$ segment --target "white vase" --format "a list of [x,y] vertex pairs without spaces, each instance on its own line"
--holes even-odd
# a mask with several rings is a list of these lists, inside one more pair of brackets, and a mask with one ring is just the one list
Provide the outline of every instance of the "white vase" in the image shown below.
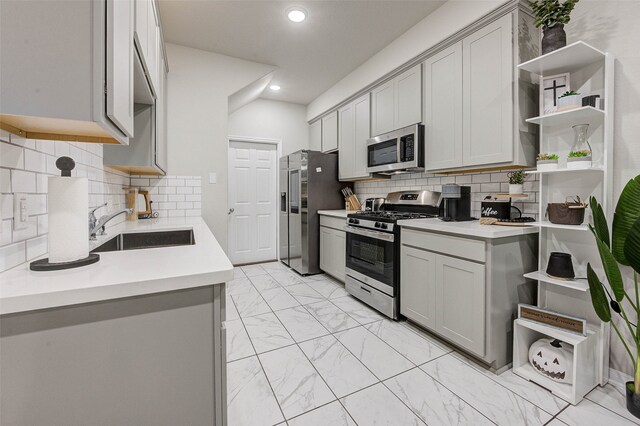
[[518,195],[523,194],[524,190],[523,189],[523,184],[509,184],[509,194],[512,195]]
[[567,159],[567,168],[574,170],[583,170],[592,168],[592,161],[590,156],[588,157],[575,157]]
[[582,99],[581,95],[573,95],[569,96],[561,97],[557,99],[557,112],[569,110],[581,107]]
[[557,170],[558,168],[558,160],[538,160],[537,163],[537,170],[540,171],[548,171]]

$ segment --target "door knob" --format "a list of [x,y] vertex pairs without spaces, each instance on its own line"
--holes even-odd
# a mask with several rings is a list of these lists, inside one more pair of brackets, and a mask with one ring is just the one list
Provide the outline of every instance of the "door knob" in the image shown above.
[[232,214],[235,210],[234,208],[230,208],[228,212],[228,215]]

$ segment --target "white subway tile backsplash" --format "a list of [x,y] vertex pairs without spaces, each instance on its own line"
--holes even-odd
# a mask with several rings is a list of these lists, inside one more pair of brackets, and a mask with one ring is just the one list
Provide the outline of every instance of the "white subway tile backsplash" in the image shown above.
[[11,193],[11,185],[10,170],[8,169],[0,169],[0,193]]
[[177,187],[176,190],[177,194],[192,194],[194,188],[192,187]]
[[13,194],[2,194],[0,197],[0,210],[2,219],[9,219],[13,218]]
[[176,187],[160,187],[159,189],[159,193],[162,194],[176,194]]
[[46,159],[46,155],[35,151],[30,149],[26,149],[24,153],[25,166],[25,170],[33,171],[36,172],[45,173],[47,168]]
[[11,188],[13,193],[36,193],[36,184],[35,173],[15,169],[11,171],[11,178],[12,186]]
[[24,169],[24,148],[4,142],[0,142],[0,167],[14,168],[19,169]]
[[46,254],[48,250],[47,241],[47,237],[48,236],[44,235],[39,237],[31,239],[26,242],[26,256],[27,262],[38,257]]
[[8,269],[12,268],[26,261],[26,249],[25,242],[21,242],[16,244],[6,245],[0,248],[0,271],[4,271]]
[[[415,189],[421,189],[435,191],[441,191],[442,185],[449,183],[454,183],[471,187],[472,209],[472,215],[476,217],[480,216],[481,201],[487,196],[495,194],[508,192],[508,179],[507,172],[482,172],[480,173],[463,173],[452,175],[436,175],[428,173],[417,173],[397,175],[390,179],[355,182],[355,192],[361,200],[371,197],[384,197],[390,192]],[[525,192],[529,197],[526,203],[514,203],[514,205],[522,209],[529,216],[537,218],[538,184],[535,177],[531,177],[525,184]],[[198,207],[194,202],[194,208]]]
[[12,219],[7,219],[0,222],[0,227],[2,228],[2,232],[0,234],[0,247],[10,244],[12,241]]

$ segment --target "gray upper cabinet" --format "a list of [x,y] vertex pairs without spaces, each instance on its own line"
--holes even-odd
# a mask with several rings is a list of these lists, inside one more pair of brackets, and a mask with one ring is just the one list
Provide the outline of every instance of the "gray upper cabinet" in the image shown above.
[[158,59],[159,55],[158,44],[160,38],[159,25],[159,14],[154,0],[135,0],[135,38],[137,45],[137,50],[140,55],[141,63],[149,81],[150,87],[154,96],[158,96],[158,87],[159,75],[161,71],[158,66]]
[[321,120],[318,120],[313,123],[309,125],[309,149],[315,151],[322,151],[322,124]]
[[426,143],[425,158],[425,169],[432,170],[459,167],[463,165],[463,139],[462,134],[463,118],[462,69],[462,42],[459,42],[427,59],[424,63],[424,107],[425,139]]
[[463,114],[465,118],[463,124],[463,161],[464,165],[482,165],[513,161],[513,86],[515,67],[513,56],[512,15],[509,14],[476,32],[463,40]]
[[395,129],[394,118],[395,118],[394,105],[394,82],[391,80],[373,89],[371,93],[372,102],[371,115],[371,132],[373,136],[389,132]]
[[367,165],[367,143],[370,133],[370,96],[366,94],[338,110],[339,121],[339,176],[340,180],[352,180],[368,178],[371,175],[366,171]]
[[40,2],[1,2],[0,31],[0,128],[26,138],[126,144],[133,131],[133,50],[134,7],[132,2],[108,0],[104,1]]
[[168,71],[164,54],[161,28],[155,2],[151,0],[136,0],[135,31],[130,39],[136,44],[133,58],[134,90],[134,133],[128,147],[104,146],[104,165],[129,173],[160,175],[166,174],[168,165],[167,140],[167,75]]
[[338,116],[337,111],[334,111],[321,119],[322,126],[321,137],[322,141],[322,152],[332,152],[338,150]]
[[[537,50],[530,48],[537,43],[537,36],[529,15],[517,11],[508,14],[486,25],[458,42],[426,59],[424,63],[425,71],[424,98],[425,109],[424,114],[426,155],[425,163],[427,171],[515,166],[531,166],[535,164],[537,130],[524,121],[536,105],[535,89],[530,78],[518,73],[516,65],[537,55]],[[515,38],[513,22],[516,18],[519,24],[515,29],[520,35]]]
[[371,135],[376,136],[400,128],[422,122],[422,71],[420,63],[399,75],[375,88],[371,92]]
[[133,136],[134,130],[133,120],[134,116],[133,106],[134,82],[133,76],[134,40],[133,36],[134,22],[134,11],[133,2],[125,1],[107,1],[107,55],[106,59],[107,69],[106,87],[107,115],[129,137]]

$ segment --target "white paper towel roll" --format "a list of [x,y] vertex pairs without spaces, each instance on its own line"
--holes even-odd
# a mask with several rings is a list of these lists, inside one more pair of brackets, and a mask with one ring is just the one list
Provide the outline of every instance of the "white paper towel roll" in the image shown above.
[[68,262],[86,258],[89,254],[88,207],[88,179],[75,177],[49,177],[48,186],[48,237],[49,263],[55,263]]

